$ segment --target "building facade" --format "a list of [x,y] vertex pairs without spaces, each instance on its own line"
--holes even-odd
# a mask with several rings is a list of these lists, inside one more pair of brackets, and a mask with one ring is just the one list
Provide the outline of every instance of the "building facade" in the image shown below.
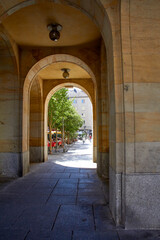
[[70,99],[73,100],[73,105],[76,110],[81,117],[82,117],[83,121],[83,125],[80,129],[80,130],[85,131],[88,135],[91,134],[92,136],[93,122],[93,115],[92,104],[87,94],[82,90],[78,88],[69,88],[68,94]]
[[[109,206],[116,224],[128,229],[160,229],[160,189],[159,185],[160,179],[160,37],[160,0],[154,0],[11,0],[0,0],[0,176],[13,177],[24,176],[29,170],[30,162],[40,162],[47,161],[47,109],[49,100],[55,91],[70,84],[85,90],[91,100],[93,108],[93,159],[97,164],[97,171],[99,175],[109,179]],[[49,37],[48,24],[56,22],[62,26],[59,41],[53,42]],[[69,79],[63,79],[62,72],[63,67],[71,69]]]

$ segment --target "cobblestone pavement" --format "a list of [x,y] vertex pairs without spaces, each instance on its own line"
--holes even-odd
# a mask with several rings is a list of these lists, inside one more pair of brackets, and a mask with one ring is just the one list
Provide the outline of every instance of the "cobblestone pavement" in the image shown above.
[[[32,165],[30,173],[23,177],[13,181],[0,188],[0,240],[88,240],[141,240],[145,239],[150,240],[160,240],[160,231],[128,231],[121,229],[116,229],[115,224],[112,218],[108,205],[108,201],[107,186],[96,176],[96,164],[92,164],[92,143],[86,141],[84,145],[80,142],[73,145],[67,153],[58,152],[49,156],[49,160],[44,163]],[[106,193],[104,195],[104,188]]]

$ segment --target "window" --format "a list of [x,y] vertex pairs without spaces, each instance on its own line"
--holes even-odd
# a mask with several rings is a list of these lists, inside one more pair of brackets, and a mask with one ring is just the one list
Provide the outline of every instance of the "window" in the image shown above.
[[81,102],[84,103],[85,103],[85,99],[82,99]]
[[77,102],[76,98],[75,100],[74,98],[73,103],[76,104]]

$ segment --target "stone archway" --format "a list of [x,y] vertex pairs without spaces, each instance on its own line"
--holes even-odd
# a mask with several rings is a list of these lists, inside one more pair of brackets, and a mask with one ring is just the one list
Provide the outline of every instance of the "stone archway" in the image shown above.
[[[49,65],[53,63],[60,62],[73,62],[73,63],[78,65],[87,71],[91,77],[94,86],[92,94],[92,98],[96,99],[96,90],[95,84],[96,86],[96,80],[94,74],[91,70],[84,62],[77,58],[76,57],[64,54],[58,54],[50,56],[49,56],[41,60],[36,64],[35,64],[29,72],[25,80],[23,91],[23,134],[22,141],[23,161],[26,170],[27,168],[28,170],[29,162],[29,134],[28,130],[29,124],[29,104],[30,92],[32,84],[35,79],[40,71],[45,68]],[[95,106],[93,111],[94,119],[94,125],[95,127],[96,119],[96,109]],[[94,141],[94,147],[93,145],[94,151],[94,156],[96,156],[97,147],[96,145],[96,141]],[[46,159],[46,151],[44,151],[44,159]],[[95,136],[95,140],[96,138],[96,129],[94,126]],[[85,88],[83,85],[81,86]]]
[[86,88],[83,81],[76,80],[72,81],[68,80],[64,80],[63,83],[53,82],[54,83],[50,86],[51,88],[47,95],[44,99],[44,138],[45,146],[44,159],[47,159],[48,155],[47,146],[47,137],[46,139],[47,133],[47,124],[48,108],[48,104],[51,97],[55,92],[64,87],[66,87],[70,84],[72,84],[72,86],[82,89],[88,96],[89,97],[92,104],[93,118],[93,162],[96,162],[97,160],[97,136],[96,121],[97,123],[96,114],[96,104],[94,91],[94,87],[92,83],[88,84],[88,85]]
[[[114,1],[112,2],[108,0],[104,1],[103,2],[99,0],[95,1],[89,1],[84,0],[80,1],[68,0],[70,1],[62,0],[57,3],[65,4],[74,7],[78,9],[91,18],[93,22],[97,25],[100,31],[104,41],[105,45],[106,53],[107,71],[105,80],[108,85],[109,93],[109,101],[110,105],[109,108],[110,112],[109,116],[110,120],[110,168],[110,181],[111,187],[110,196],[112,200],[110,202],[110,206],[115,219],[118,224],[121,221],[122,207],[121,201],[122,197],[119,193],[120,191],[113,187],[118,184],[122,189],[122,177],[121,173],[126,171],[123,167],[125,162],[124,145],[124,106],[123,91],[122,68],[122,63],[121,52],[122,50],[120,34],[121,29],[120,26],[120,16],[119,18],[120,6],[119,1]],[[7,6],[2,6],[3,12],[0,19],[1,21],[8,16],[21,9],[27,6],[37,4],[42,2],[41,0],[35,1],[31,0],[23,2],[18,1],[11,2],[6,5]],[[27,140],[28,139],[27,132],[23,130],[23,137],[22,148],[23,156],[22,165],[24,170],[28,163]],[[27,115],[28,111],[26,106],[23,105],[23,126],[27,126]],[[98,101],[101,108],[103,104],[101,100],[101,91],[99,91],[99,99]],[[28,100],[24,92],[23,99],[25,103]],[[32,79],[32,74],[34,77],[34,72],[37,69],[34,69],[30,76],[26,76]],[[97,87],[99,88],[103,88],[103,84]],[[134,126],[134,117],[132,118],[133,122],[132,127]],[[125,124],[128,119],[125,114],[126,119]],[[100,117],[103,118],[101,111]],[[24,85],[28,84],[29,82],[24,84]],[[23,76],[22,79],[23,82]]]

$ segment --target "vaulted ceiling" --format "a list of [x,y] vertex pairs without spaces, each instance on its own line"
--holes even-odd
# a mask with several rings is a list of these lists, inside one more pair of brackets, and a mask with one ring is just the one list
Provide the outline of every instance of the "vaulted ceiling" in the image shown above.
[[[100,34],[97,28],[89,18],[80,11],[72,7],[66,5],[58,4],[50,2],[50,3],[46,2],[46,3],[26,7],[14,13],[6,18],[3,22],[4,26],[15,41],[18,45],[33,46],[72,46],[89,42],[100,38]],[[63,28],[61,32],[61,37],[58,42],[54,42],[50,40],[48,36],[49,32],[46,26],[51,23],[57,23],[62,24]]]
[[[89,45],[94,42],[99,42],[101,35],[98,29],[91,19],[80,11],[70,6],[57,3],[49,2],[28,6],[21,9],[5,18],[2,23],[5,28],[11,37],[21,48],[26,47],[30,48],[37,47],[39,48],[44,47],[68,47],[80,45],[85,44]],[[70,75],[71,78],[90,78],[89,74],[85,70],[78,66],[74,64],[63,62],[59,63],[53,64],[44,69],[39,74],[42,79],[58,79],[62,78],[62,73],[61,68],[71,68]],[[46,26],[51,23],[57,23],[62,25],[61,35],[60,39],[56,42],[50,40],[49,36],[49,32]]]

